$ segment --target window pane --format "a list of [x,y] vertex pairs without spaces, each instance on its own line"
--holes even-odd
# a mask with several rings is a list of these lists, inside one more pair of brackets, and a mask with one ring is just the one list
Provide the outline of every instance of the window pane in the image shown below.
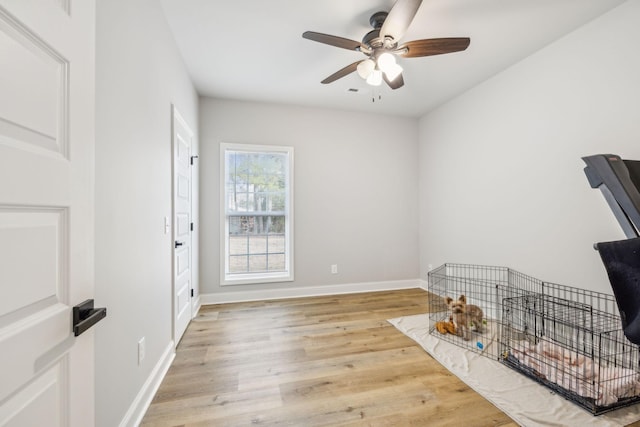
[[253,210],[256,211],[263,212],[267,210],[266,208],[265,197],[264,193],[252,193],[253,199]]
[[268,270],[271,271],[283,271],[285,268],[285,255],[283,254],[276,254],[272,255],[268,255]]
[[[244,193],[248,192],[248,186],[246,182],[242,181],[236,181],[235,184],[235,192],[238,193]],[[228,191],[230,190],[233,191],[234,187],[231,185]]]
[[246,235],[234,235],[229,237],[229,255],[246,255],[248,252],[248,246],[249,248],[248,240]]
[[284,193],[273,193],[271,194],[270,195],[270,201],[269,203],[270,211],[284,211],[285,207],[285,198]]
[[269,231],[271,233],[282,233],[282,235],[285,231],[285,217],[283,216],[271,216],[271,221]]
[[233,206],[233,211],[240,212],[245,212],[249,210],[247,207],[248,207],[249,203],[249,198],[247,193],[237,193],[235,196],[235,203],[231,206]]
[[[227,165],[225,190],[227,194],[227,207],[230,212],[250,212],[257,211],[261,212],[278,211],[283,211],[285,207],[285,200],[286,182],[285,175],[287,167],[286,163],[287,155],[276,153],[248,153],[232,152],[227,154]],[[228,195],[232,192],[233,196]]]
[[248,258],[247,256],[229,256],[229,273],[243,273],[247,272]]
[[241,174],[247,174],[250,170],[250,166],[249,155],[245,153],[239,152],[234,152],[235,164],[234,163],[235,169],[234,173]]
[[229,225],[228,248],[230,258],[234,273],[264,271],[285,271],[285,233],[273,232],[284,227],[285,216],[242,216],[229,218]]
[[249,255],[249,272],[262,272],[267,271],[267,255]]
[[254,233],[255,227],[255,217],[245,216],[241,216],[240,219],[242,226],[242,232],[247,234]]
[[229,233],[230,235],[237,234],[243,232],[241,226],[241,217],[229,217]]
[[250,235],[249,238],[249,254],[267,254],[267,248],[266,235]]
[[268,237],[268,254],[279,253],[284,254],[285,250],[285,238],[284,234],[281,235],[271,234]]

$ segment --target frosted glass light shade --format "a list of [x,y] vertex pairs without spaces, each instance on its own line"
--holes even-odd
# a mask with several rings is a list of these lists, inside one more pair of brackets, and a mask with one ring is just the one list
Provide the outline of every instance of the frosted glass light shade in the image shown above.
[[386,52],[380,55],[377,60],[378,66],[382,71],[386,73],[388,68],[389,69],[396,65],[396,60],[394,55],[390,53]]
[[366,59],[358,64],[357,69],[358,74],[364,79],[366,79],[370,76],[373,71],[375,67],[375,63],[374,61],[370,59]]
[[392,66],[388,66],[386,70],[384,72],[388,80],[391,81],[395,80],[398,76],[402,73],[403,69],[400,65],[394,63]]
[[373,86],[377,86],[381,85],[382,81],[382,71],[378,69],[374,69],[371,73],[367,79],[368,80],[366,80],[368,84]]

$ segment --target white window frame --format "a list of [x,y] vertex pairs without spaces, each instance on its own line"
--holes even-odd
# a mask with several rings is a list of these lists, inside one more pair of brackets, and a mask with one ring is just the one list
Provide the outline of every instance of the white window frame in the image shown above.
[[[294,281],[294,248],[293,225],[294,217],[293,213],[294,197],[293,179],[294,175],[294,147],[284,146],[248,144],[235,143],[220,143],[220,282],[222,286]],[[275,272],[237,273],[229,274],[229,222],[227,214],[226,179],[226,168],[225,155],[226,151],[260,152],[286,154],[288,159],[288,170],[286,174],[286,184],[288,188],[285,204],[285,271]]]

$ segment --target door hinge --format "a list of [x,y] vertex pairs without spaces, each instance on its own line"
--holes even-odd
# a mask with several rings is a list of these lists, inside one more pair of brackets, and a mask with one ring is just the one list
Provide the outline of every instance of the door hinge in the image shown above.
[[194,229],[194,224],[192,221],[190,224],[190,231],[193,231]]
[[190,164],[193,165],[194,163],[194,159],[196,159],[200,156],[197,155],[193,155],[195,156],[191,156],[190,159]]
[[193,299],[194,295],[194,289],[189,290],[191,291],[191,296]]

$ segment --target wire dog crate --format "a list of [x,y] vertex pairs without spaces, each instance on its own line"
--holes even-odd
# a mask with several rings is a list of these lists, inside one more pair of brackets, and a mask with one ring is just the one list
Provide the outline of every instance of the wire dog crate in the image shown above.
[[620,320],[614,314],[598,311],[589,305],[542,294],[536,294],[508,299],[503,300],[503,323],[501,339],[504,344],[503,363],[552,389],[596,415],[640,401],[640,383],[638,373],[639,348],[627,340],[620,327]]
[[[500,338],[499,332],[502,312],[502,301],[506,298],[511,298],[535,293],[543,286],[541,281],[504,267],[486,266],[459,264],[445,264],[429,272],[428,289],[432,296],[438,296],[429,298],[429,306],[430,332],[437,335],[440,339],[471,350],[477,351],[486,356],[498,360],[502,350],[496,344]],[[437,322],[446,322],[450,320],[451,312],[445,303],[444,298],[458,299],[461,295],[465,296],[468,303],[480,307],[483,312],[486,328],[484,334],[472,333],[472,340],[466,341],[457,335],[437,333],[436,326]]]
[[[507,268],[458,264],[445,264],[429,273],[429,307],[430,333],[443,340],[494,359],[544,385],[596,415],[624,406],[640,402],[640,348],[627,340],[623,333],[615,299],[612,295],[542,281]],[[464,294],[467,303],[482,309],[484,327],[473,330],[468,341],[458,334],[441,334],[436,328],[437,322],[448,322],[453,314],[445,302],[445,298],[457,299]]]

